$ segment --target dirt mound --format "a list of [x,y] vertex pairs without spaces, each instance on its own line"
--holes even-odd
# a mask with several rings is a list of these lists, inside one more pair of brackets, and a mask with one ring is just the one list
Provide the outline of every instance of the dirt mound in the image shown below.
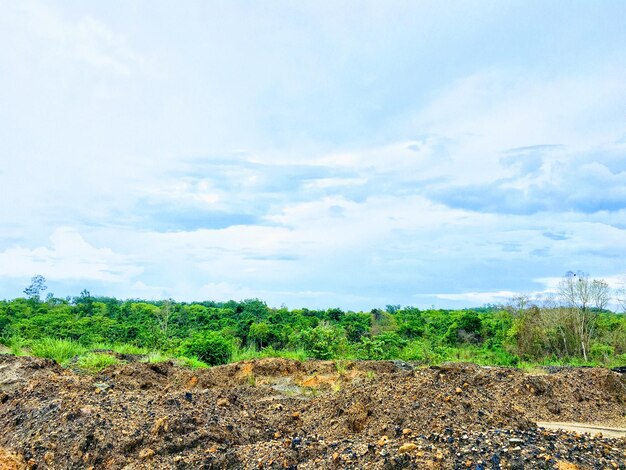
[[572,369],[535,377],[518,370],[457,364],[425,369],[388,361],[291,361],[283,359],[262,359],[195,371],[164,363],[137,363],[113,366],[96,376],[67,372],[50,361],[2,356],[0,360],[0,383],[8,383],[0,404],[0,445],[21,465],[61,468],[291,468],[485,468],[553,468],[570,463],[582,468],[608,467],[613,463],[624,469],[626,442],[540,429],[533,424],[536,420],[621,423],[626,415],[625,377],[605,369]]
[[60,374],[64,370],[52,360],[33,357],[5,355],[0,355],[0,395],[8,393],[21,388],[29,381],[39,376],[47,376],[52,373]]

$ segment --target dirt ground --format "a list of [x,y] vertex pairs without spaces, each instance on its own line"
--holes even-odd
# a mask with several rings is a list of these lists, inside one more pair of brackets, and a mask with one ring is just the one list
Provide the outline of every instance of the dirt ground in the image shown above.
[[397,361],[293,361],[282,359],[261,359],[194,371],[166,363],[151,364],[136,362],[111,367],[96,376],[65,369],[46,359],[0,355],[0,469],[52,468],[135,469],[160,468],[263,468],[488,469],[495,468],[534,469],[539,468],[564,469],[626,468],[626,439],[537,427],[536,421],[594,424],[614,428],[626,427],[626,375],[600,368],[579,368],[532,375],[516,369],[480,367],[466,364],[451,364],[423,369]]

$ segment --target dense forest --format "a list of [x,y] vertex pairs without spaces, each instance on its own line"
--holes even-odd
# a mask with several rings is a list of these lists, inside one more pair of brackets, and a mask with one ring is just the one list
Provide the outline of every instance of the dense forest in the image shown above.
[[271,308],[259,299],[222,302],[191,302],[128,300],[93,296],[86,290],[76,297],[62,299],[49,295],[42,299],[45,288],[45,278],[36,276],[22,298],[0,301],[0,341],[14,354],[27,353],[53,358],[61,362],[73,360],[96,368],[115,358],[103,359],[89,351],[105,349],[141,354],[154,361],[176,358],[186,364],[196,367],[261,356],[332,359],[398,359],[430,364],[446,361],[469,361],[489,365],[522,366],[526,364],[585,364],[626,365],[626,315],[606,310],[612,299],[610,289],[603,280],[590,280],[586,275],[569,273],[562,281],[556,294],[541,300],[520,296],[506,305],[456,310],[422,309],[392,305],[366,312],[355,312],[332,308],[326,310]]

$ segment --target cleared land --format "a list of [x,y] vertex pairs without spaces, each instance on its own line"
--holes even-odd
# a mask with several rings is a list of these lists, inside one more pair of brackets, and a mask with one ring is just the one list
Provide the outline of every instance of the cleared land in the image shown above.
[[439,367],[419,368],[397,361],[293,361],[282,359],[261,359],[194,371],[166,363],[133,362],[109,367],[97,375],[73,372],[45,359],[1,355],[0,368],[0,468],[346,468],[556,468],[561,469],[626,468],[626,439],[598,435],[595,429],[565,430],[537,427],[537,422],[565,422],[619,429],[626,426],[626,379],[622,374],[601,368],[568,368],[534,375],[512,368],[487,368],[464,364],[445,364]]

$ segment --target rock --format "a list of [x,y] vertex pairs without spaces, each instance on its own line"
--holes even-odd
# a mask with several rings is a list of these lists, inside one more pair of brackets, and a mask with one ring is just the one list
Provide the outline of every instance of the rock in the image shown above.
[[412,443],[408,443],[403,445],[398,449],[398,453],[402,454],[404,453],[408,453],[414,451],[418,447],[416,444]]
[[462,393],[462,389],[460,387],[456,387],[455,389],[455,393],[457,394],[461,394]]
[[107,383],[102,382],[100,383],[95,383],[94,386],[96,390],[94,391],[97,393],[99,393],[106,390],[111,387],[111,385]]
[[294,437],[291,441],[290,445],[292,449],[295,449],[299,447],[302,443],[302,439],[299,437]]
[[388,436],[384,435],[378,440],[378,446],[385,446],[389,441],[389,440]]
[[218,405],[216,406],[220,406],[224,407],[229,405],[229,400],[226,398],[219,398],[216,403]]
[[407,436],[411,434],[412,432],[412,430],[408,428],[406,428],[402,430],[402,434],[403,436]]
[[149,448],[145,448],[140,451],[139,456],[140,459],[145,460],[150,458],[154,456],[155,453],[154,450],[153,450]]
[[413,367],[409,364],[401,360],[394,360],[392,361],[397,368],[403,371],[412,371],[413,369]]
[[347,420],[348,428],[353,432],[361,432],[364,428],[368,418],[368,411],[366,407],[361,403],[356,403],[347,410]]
[[158,418],[155,422],[152,428],[151,433],[151,434],[156,436],[157,435],[161,433],[161,431],[167,431],[168,429],[168,425],[167,421],[169,417],[165,416],[164,417]]

